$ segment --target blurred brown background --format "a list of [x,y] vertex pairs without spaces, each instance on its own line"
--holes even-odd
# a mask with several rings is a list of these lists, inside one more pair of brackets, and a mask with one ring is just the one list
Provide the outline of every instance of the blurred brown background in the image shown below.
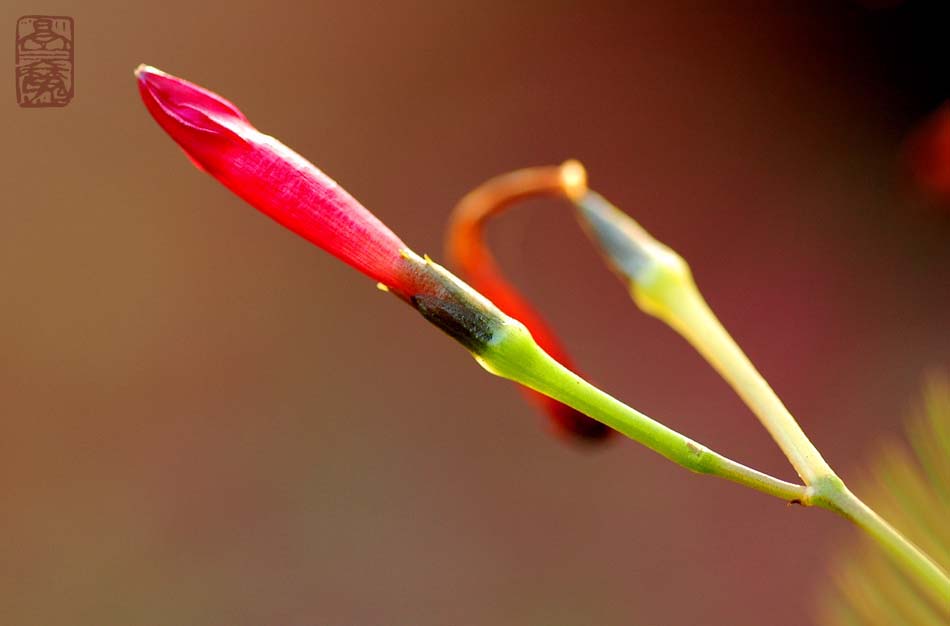
[[[142,61],[210,87],[236,102],[255,123],[321,165],[419,251],[440,256],[442,229],[453,203],[481,180],[510,169],[577,157],[587,164],[593,185],[688,258],[710,303],[843,476],[854,477],[876,442],[897,432],[927,370],[949,364],[950,212],[915,189],[899,158],[904,137],[948,94],[934,57],[936,23],[925,3],[875,9],[859,3],[390,2],[46,2],[11,1],[0,12],[0,34],[12,39],[20,14],[73,15],[76,25],[76,97],[65,109],[22,109],[15,105],[12,52],[0,97],[0,160],[0,624],[562,625],[801,624],[811,621],[814,591],[823,584],[828,550],[856,535],[843,521],[677,468],[629,440],[601,450],[579,450],[553,438],[511,385],[484,374],[468,355],[362,276],[256,213],[188,163],[140,104],[131,70]],[[631,404],[727,454],[788,479],[794,475],[762,429],[704,362],[667,328],[637,312],[560,204],[537,202],[500,219],[491,233],[499,258],[554,324],[590,378]]]

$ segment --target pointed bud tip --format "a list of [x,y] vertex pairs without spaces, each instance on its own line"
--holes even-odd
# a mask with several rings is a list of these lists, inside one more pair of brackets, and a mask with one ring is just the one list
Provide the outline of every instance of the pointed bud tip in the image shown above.
[[134,75],[137,79],[142,80],[149,74],[156,74],[165,75],[165,73],[152,66],[148,65],[143,62],[136,67],[134,71]]
[[209,130],[216,132],[226,129],[236,134],[242,134],[242,129],[253,129],[246,117],[234,104],[216,93],[183,79],[146,64],[140,64],[134,71],[142,98],[149,110],[173,137],[178,138],[161,118],[165,117],[179,125],[190,127],[195,130]]

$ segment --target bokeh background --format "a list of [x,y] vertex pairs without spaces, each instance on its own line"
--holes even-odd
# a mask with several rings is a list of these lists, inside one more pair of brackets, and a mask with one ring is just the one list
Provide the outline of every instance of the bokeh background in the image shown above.
[[[277,2],[10,2],[0,8],[0,32],[12,40],[19,15],[73,15],[76,25],[76,97],[64,109],[21,109],[15,103],[12,53],[0,97],[0,620],[4,624],[562,625],[801,624],[812,621],[815,591],[827,582],[828,551],[856,536],[843,521],[684,471],[628,440],[583,450],[555,438],[511,385],[483,373],[468,355],[362,276],[256,213],[188,163],[139,102],[131,70],[142,61],[210,87],[238,103],[254,123],[320,164],[419,251],[441,256],[443,227],[454,203],[478,182],[509,169],[579,158],[588,166],[592,184],[689,259],[707,299],[843,476],[856,476],[876,441],[898,434],[925,372],[949,364],[950,210],[915,181],[906,141],[948,95],[946,39],[933,5],[919,2]],[[564,204],[532,202],[497,221],[489,234],[501,262],[557,328],[590,379],[640,409],[740,460],[790,479],[794,474],[756,421],[702,360],[669,329],[639,313],[587,243]]]

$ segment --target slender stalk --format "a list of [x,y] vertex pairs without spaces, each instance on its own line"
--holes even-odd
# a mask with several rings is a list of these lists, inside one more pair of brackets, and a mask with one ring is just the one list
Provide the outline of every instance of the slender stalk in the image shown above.
[[807,503],[834,511],[854,523],[863,530],[881,546],[896,564],[933,600],[945,616],[950,617],[950,575],[938,564],[850,491],[840,479],[835,478],[821,481],[809,488]]
[[475,357],[479,363],[490,372],[517,382],[556,399],[609,426],[676,463],[694,472],[717,476],[787,501],[804,503],[807,494],[804,486],[786,482],[748,467],[715,452],[623,403],[585,381],[552,358],[537,345],[523,326],[514,322],[497,329],[488,349]]

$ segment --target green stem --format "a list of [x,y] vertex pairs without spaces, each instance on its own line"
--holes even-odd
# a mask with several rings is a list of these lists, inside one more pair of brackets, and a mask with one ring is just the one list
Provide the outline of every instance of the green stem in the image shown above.
[[894,562],[923,589],[945,615],[950,616],[950,575],[926,554],[850,491],[841,480],[835,477],[823,480],[809,487],[809,492],[806,503],[828,509],[835,512],[856,524],[881,546]]
[[685,281],[679,281],[663,295],[663,307],[653,311],[688,340],[721,375],[759,418],[761,422],[778,444],[809,488],[809,494],[804,503],[821,506],[843,515],[865,531],[887,552],[894,562],[947,611],[950,600],[950,578],[936,563],[853,494],[836,475],[768,384],[716,318],[690,278]]
[[808,487],[809,494],[803,504],[822,506],[845,516],[861,528],[881,546],[901,569],[945,608],[950,600],[950,578],[936,563],[849,491],[824,459],[779,398],[717,319],[699,292],[689,273],[665,277],[652,285],[648,295],[636,284],[631,290],[640,307],[662,319],[690,342],[730,385],[756,415],[788,458]]
[[720,477],[787,501],[802,503],[806,496],[806,487],[786,482],[743,465],[711,450],[628,406],[592,385],[557,362],[538,346],[524,327],[516,323],[509,323],[497,329],[489,346],[476,357],[480,364],[492,373],[517,382],[558,400],[609,426],[691,471]]
[[878,543],[901,569],[911,577],[944,608],[950,601],[950,578],[938,565],[850,492],[836,475],[778,397],[714,315],[697,288],[688,265],[677,253],[655,239],[634,221],[595,192],[576,193],[575,202],[585,227],[600,247],[611,265],[629,287],[633,299],[642,310],[664,321],[691,343],[730,385],[756,415],[777,443],[808,487],[804,504],[820,506],[835,511],[853,521]]
[[[662,290],[653,289],[648,300],[634,288],[634,297],[640,300],[639,304],[665,321],[691,343],[729,384],[757,416],[778,444],[809,488],[809,496],[804,503],[817,505],[837,512],[857,524],[886,551],[895,563],[947,611],[950,600],[950,578],[936,563],[852,493],[837,476],[772,389],[723,327],[700,294],[691,277],[687,275],[685,280],[670,281]],[[655,297],[661,291],[662,307],[656,306]]]

